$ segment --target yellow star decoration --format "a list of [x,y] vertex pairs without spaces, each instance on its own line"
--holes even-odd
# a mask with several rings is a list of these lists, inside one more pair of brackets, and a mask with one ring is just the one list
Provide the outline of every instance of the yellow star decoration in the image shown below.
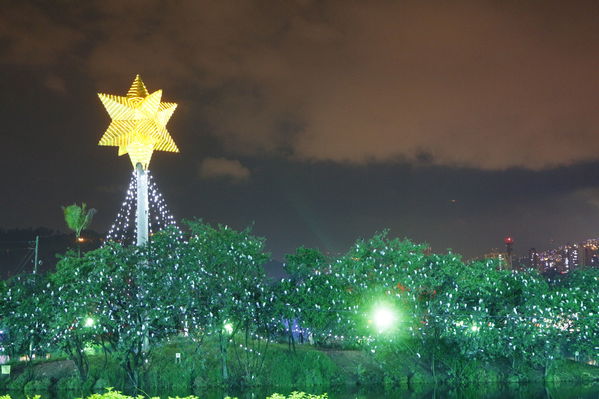
[[128,153],[134,168],[140,162],[144,170],[148,168],[153,151],[180,152],[165,126],[178,105],[174,103],[161,102],[162,90],[158,90],[150,95],[138,74],[125,97],[98,93],[99,97],[110,116],[112,121],[97,145],[106,146],[119,146],[118,156]]

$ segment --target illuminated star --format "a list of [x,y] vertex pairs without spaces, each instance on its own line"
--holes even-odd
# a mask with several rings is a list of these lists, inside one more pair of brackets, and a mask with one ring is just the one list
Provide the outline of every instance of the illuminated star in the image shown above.
[[158,90],[150,95],[138,74],[125,97],[98,93],[99,97],[110,116],[112,121],[100,140],[98,144],[102,146],[119,146],[118,155],[129,154],[134,169],[139,162],[144,169],[148,168],[153,151],[180,152],[165,126],[178,105],[174,103],[161,102],[162,90]]

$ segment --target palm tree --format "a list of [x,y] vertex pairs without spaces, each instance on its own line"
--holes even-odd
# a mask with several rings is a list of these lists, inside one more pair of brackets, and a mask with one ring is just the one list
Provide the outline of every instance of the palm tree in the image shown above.
[[74,231],[79,248],[79,256],[80,254],[80,241],[81,232],[90,225],[94,215],[98,211],[93,208],[87,209],[86,203],[82,203],[81,206],[74,204],[62,207],[66,224],[70,229]]

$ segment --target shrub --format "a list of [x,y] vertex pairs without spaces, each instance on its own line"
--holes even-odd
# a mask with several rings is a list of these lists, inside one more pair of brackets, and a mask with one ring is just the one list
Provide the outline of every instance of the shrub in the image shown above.
[[25,371],[17,377],[12,380],[8,383],[8,390],[21,392],[23,391],[26,384],[32,379],[32,375],[30,371]]
[[103,378],[98,378],[93,386],[93,390],[94,392],[98,392],[103,391],[108,389],[111,385],[108,381]]
[[52,382],[49,378],[42,378],[40,379],[32,380],[25,384],[24,389],[25,394],[28,395],[32,393],[44,392],[48,392],[51,388]]
[[282,351],[273,353],[266,366],[263,375],[261,385],[284,387],[300,387],[325,386],[340,385],[342,378],[337,366],[327,355],[317,351],[310,350],[308,351],[299,351],[294,354]]
[[60,379],[56,384],[56,390],[61,392],[66,391],[81,391],[81,381],[79,377],[75,376],[69,376]]
[[275,393],[267,397],[266,399],[328,399],[328,395],[326,393],[319,395],[310,394],[303,392],[299,392],[295,391],[293,392],[287,396],[281,394]]
[[162,360],[154,363],[144,376],[143,383],[144,388],[153,392],[166,391],[188,392],[192,387],[196,375],[202,375],[201,365],[199,365],[190,357],[186,357],[183,362],[174,365],[171,359],[167,362]]

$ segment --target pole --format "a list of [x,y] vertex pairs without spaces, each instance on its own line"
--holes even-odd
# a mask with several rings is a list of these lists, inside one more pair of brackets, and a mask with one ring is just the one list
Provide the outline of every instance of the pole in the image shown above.
[[38,259],[39,241],[39,235],[37,235],[35,241],[34,259],[34,263],[33,274],[37,274],[38,263]]
[[137,245],[142,246],[146,244],[149,236],[148,203],[148,180],[147,171],[145,171],[141,163],[137,163],[136,168],[137,201],[136,219],[137,235]]
[[[136,163],[136,170],[137,202],[136,218],[137,234],[137,246],[143,246],[148,242],[149,234],[149,212],[148,189],[148,176],[141,163]],[[144,326],[144,337],[143,337],[141,350],[145,355],[149,350],[149,333],[147,315],[145,311],[142,315]]]

